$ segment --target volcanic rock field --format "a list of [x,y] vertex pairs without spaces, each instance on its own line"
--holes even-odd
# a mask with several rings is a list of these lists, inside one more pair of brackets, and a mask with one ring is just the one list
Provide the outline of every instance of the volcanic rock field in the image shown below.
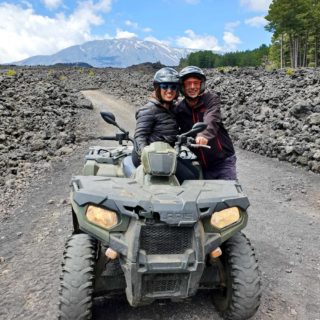
[[[124,69],[97,69],[57,67],[0,67],[0,194],[0,209],[9,203],[14,193],[28,185],[28,181],[50,165],[51,161],[72,153],[83,142],[92,139],[92,125],[86,123],[88,113],[93,112],[91,102],[85,99],[80,90],[98,89],[133,104],[138,107],[145,103],[152,90],[152,76],[161,67],[157,64],[146,64]],[[301,166],[316,173],[320,173],[320,69],[286,69],[269,72],[259,69],[225,69],[205,69],[208,89],[217,91],[221,95],[223,119],[237,147],[291,163],[295,166]]]

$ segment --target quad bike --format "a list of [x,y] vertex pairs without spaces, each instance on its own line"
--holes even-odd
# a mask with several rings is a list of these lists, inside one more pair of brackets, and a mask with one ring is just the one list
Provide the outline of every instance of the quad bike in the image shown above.
[[163,142],[156,142],[144,148],[141,157],[142,164],[133,172],[130,163],[130,156],[134,142],[127,131],[118,126],[113,114],[108,112],[100,112],[106,122],[119,128],[121,132],[111,137],[99,137],[103,140],[114,140],[120,142],[118,147],[92,147],[86,157],[83,175],[73,177],[71,183],[71,199],[74,230],[73,235],[66,241],[59,294],[59,319],[90,319],[92,315],[93,299],[100,296],[112,297],[118,294],[125,294],[130,305],[134,307],[151,303],[158,299],[169,299],[176,301],[195,295],[198,290],[207,290],[216,308],[224,319],[247,319],[254,315],[259,306],[261,293],[261,279],[254,250],[246,236],[240,231],[247,225],[249,202],[238,181],[214,180],[186,180],[180,186],[175,174],[177,158],[183,147],[194,147],[194,135],[205,129],[206,124],[198,123],[188,132],[178,136],[175,148]]

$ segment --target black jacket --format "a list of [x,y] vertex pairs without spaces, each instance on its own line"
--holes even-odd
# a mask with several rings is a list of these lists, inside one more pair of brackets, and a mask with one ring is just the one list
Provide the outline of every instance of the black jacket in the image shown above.
[[204,122],[208,125],[207,129],[197,135],[202,136],[209,140],[208,144],[212,149],[200,148],[196,148],[193,150],[204,168],[208,168],[216,163],[223,161],[226,158],[235,154],[233,144],[226,129],[225,129],[221,119],[220,102],[219,96],[215,93],[205,92],[199,99],[197,103],[194,107],[190,107],[187,103],[185,99],[178,103],[174,111],[181,133],[189,131],[195,122]]
[[167,110],[158,100],[154,99],[150,99],[148,103],[143,107],[136,112],[136,127],[134,137],[136,144],[137,149],[136,150],[139,155],[142,149],[146,146],[153,142],[159,141],[166,142],[173,146],[179,131],[173,112],[171,110]]

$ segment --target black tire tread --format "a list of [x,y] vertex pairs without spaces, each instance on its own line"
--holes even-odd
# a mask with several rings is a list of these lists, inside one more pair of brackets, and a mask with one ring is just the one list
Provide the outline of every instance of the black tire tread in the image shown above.
[[62,273],[60,277],[59,304],[59,320],[80,320],[91,319],[92,315],[92,300],[94,276],[94,269],[96,249],[96,242],[93,238],[86,234],[73,234],[67,241],[65,247],[62,265]]
[[261,296],[261,276],[254,250],[248,238],[243,233],[239,232],[225,242],[221,249],[226,255],[226,261],[230,269],[230,274],[232,281],[232,292],[231,299],[228,304],[228,307],[224,310],[221,309],[221,305],[217,304],[216,305],[223,318],[227,320],[241,320],[248,319],[254,315],[259,307]]

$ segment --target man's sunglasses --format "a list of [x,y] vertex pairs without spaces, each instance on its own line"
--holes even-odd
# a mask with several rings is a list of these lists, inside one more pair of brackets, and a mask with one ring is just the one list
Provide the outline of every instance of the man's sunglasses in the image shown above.
[[193,85],[195,87],[200,87],[201,83],[201,80],[188,80],[184,81],[184,86],[187,87],[191,87]]
[[169,90],[169,89],[173,91],[176,91],[178,89],[178,85],[176,84],[165,83],[161,83],[160,85],[159,83],[159,87],[164,90]]

